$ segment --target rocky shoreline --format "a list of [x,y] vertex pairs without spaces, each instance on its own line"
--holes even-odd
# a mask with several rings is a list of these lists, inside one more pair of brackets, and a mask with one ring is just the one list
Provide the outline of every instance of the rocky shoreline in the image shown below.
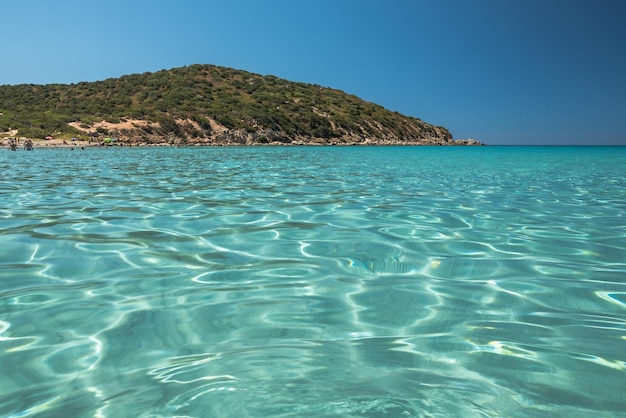
[[[288,142],[276,141],[256,142],[225,140],[212,142],[186,141],[178,139],[148,140],[119,140],[111,142],[89,140],[73,141],[58,139],[51,140],[31,139],[34,148],[75,148],[98,147],[186,147],[243,146],[257,146],[261,147],[272,146],[482,146],[486,145],[473,139],[461,139],[443,143],[426,143],[419,141],[377,141],[347,142],[343,141],[319,142],[292,141]],[[11,138],[0,139],[0,146],[6,149],[11,149]],[[20,138],[15,143],[18,150],[24,149],[24,144],[27,138]]]
[[[427,143],[415,141],[383,141],[343,142],[345,141],[317,142],[294,141],[288,142],[277,141],[259,142],[237,141],[227,140],[223,141],[207,142],[186,141],[178,139],[148,140],[119,140],[111,142],[89,140],[73,141],[58,139],[51,140],[31,139],[34,148],[75,148],[98,147],[201,147],[224,146],[257,146],[261,147],[270,146],[482,146],[486,145],[473,139],[461,139],[443,143]],[[11,141],[8,137],[0,141],[0,146],[6,149],[11,148]],[[27,138],[21,138],[15,142],[18,150],[24,149],[24,144]]]
[[[50,136],[45,139],[30,138],[35,148],[67,147],[65,148],[104,146],[172,146],[176,147],[191,146],[481,146],[485,144],[473,139],[463,139],[455,140],[449,135],[418,136],[409,138],[400,138],[394,135],[386,135],[382,137],[365,137],[357,135],[345,135],[334,138],[320,138],[308,136],[302,136],[290,137],[279,131],[266,130],[252,131],[241,129],[226,129],[216,125],[210,136],[198,137],[183,137],[171,135],[148,134],[138,126],[138,120],[122,125],[108,124],[105,134],[89,128],[73,126],[81,133],[71,138],[57,138]],[[17,144],[17,148],[22,148],[27,138],[18,136],[15,130],[10,137],[0,138],[2,146],[10,147],[11,143]]]

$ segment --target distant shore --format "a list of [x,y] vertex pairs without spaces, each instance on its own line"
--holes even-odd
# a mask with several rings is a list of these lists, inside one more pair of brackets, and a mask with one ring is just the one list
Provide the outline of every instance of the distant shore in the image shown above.
[[8,150],[11,149],[11,143],[16,143],[16,150],[24,150],[25,142],[29,139],[32,143],[34,149],[59,148],[66,148],[71,149],[76,148],[99,147],[196,147],[245,146],[258,146],[262,147],[273,146],[445,146],[467,146],[486,145],[474,140],[457,140],[452,143],[444,144],[429,144],[410,142],[376,142],[362,143],[338,142],[326,143],[295,141],[290,143],[280,142],[259,143],[223,142],[202,142],[170,141],[166,140],[159,142],[130,141],[124,140],[107,142],[106,140],[86,140],[50,139],[41,139],[6,137],[8,138],[0,138],[0,147]]

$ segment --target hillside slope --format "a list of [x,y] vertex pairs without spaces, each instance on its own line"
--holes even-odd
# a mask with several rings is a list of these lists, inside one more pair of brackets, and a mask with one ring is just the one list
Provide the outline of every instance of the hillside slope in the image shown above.
[[0,134],[37,138],[49,136],[100,140],[106,137],[115,137],[120,143],[149,144],[249,145],[266,144],[400,144],[423,145],[476,145],[474,140],[455,141],[445,128],[431,125],[413,117],[404,116],[335,89],[285,80],[270,75],[264,76],[244,71],[210,65],[194,65],[157,72],[129,75],[102,81],[70,84],[0,86]]

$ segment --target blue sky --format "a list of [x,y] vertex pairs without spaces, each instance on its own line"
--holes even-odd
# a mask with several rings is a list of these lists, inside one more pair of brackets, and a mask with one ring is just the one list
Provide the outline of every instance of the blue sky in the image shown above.
[[489,144],[561,144],[626,145],[626,0],[219,0],[22,0],[7,2],[0,7],[0,84],[24,84],[68,83],[97,80],[200,63],[213,64],[341,89],[394,111],[447,127],[456,138],[474,138]]

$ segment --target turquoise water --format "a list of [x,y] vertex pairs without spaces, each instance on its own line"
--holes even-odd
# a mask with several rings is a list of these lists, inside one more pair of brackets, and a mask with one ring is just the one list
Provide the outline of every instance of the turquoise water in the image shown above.
[[626,148],[549,148],[291,147],[287,148],[173,148],[41,149],[0,154],[0,417],[536,417],[626,417]]

